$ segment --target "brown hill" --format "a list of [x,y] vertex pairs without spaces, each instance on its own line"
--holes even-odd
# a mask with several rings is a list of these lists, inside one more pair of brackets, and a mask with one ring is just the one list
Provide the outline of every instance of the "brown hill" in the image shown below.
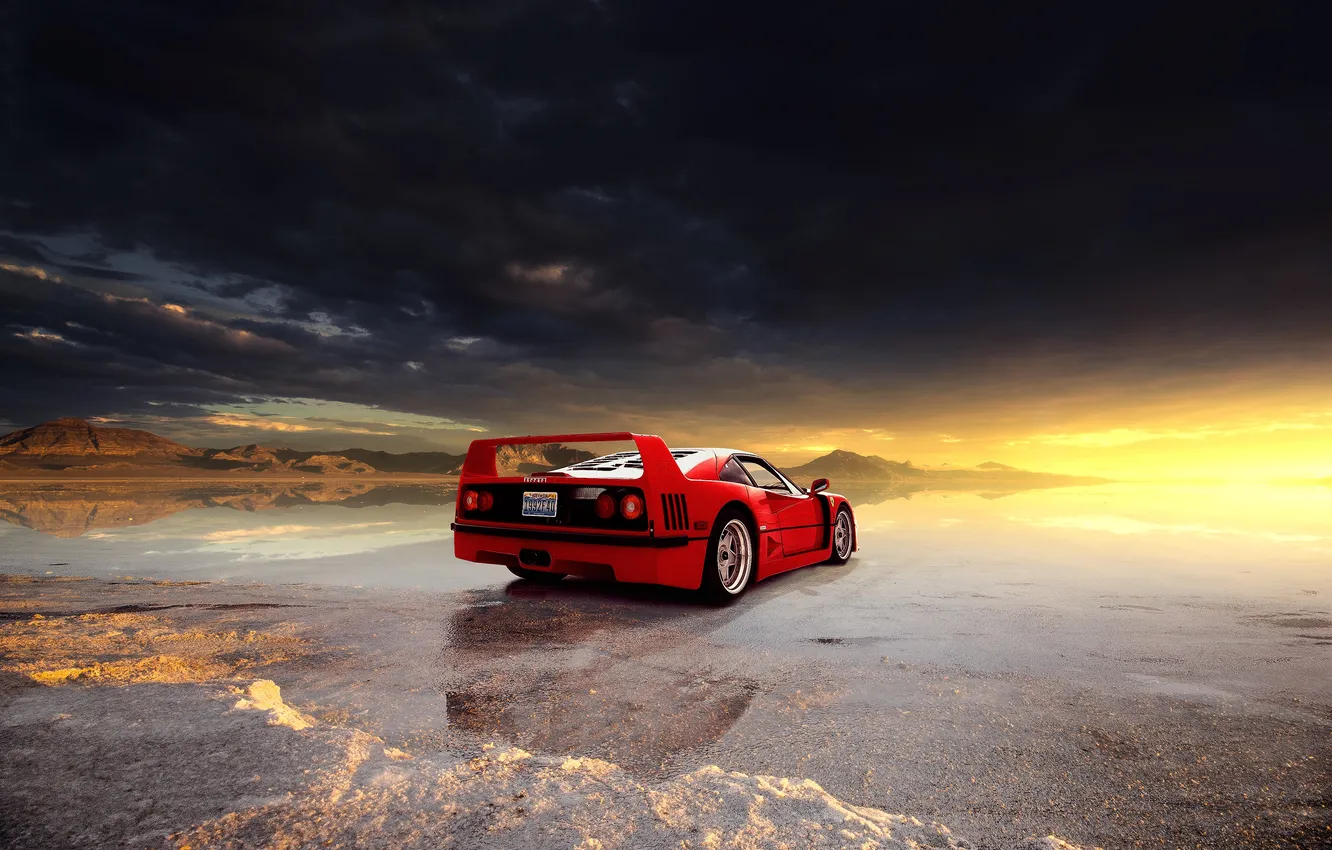
[[320,474],[361,474],[372,473],[377,470],[367,464],[340,456],[324,454],[316,454],[301,460],[288,461],[286,468],[292,471]]
[[228,461],[251,464],[271,464],[278,465],[282,463],[273,450],[256,444],[252,444],[224,450],[206,450],[206,455],[209,460],[220,461]]
[[30,458],[65,457],[95,458],[112,457],[134,457],[164,459],[200,456],[203,450],[185,446],[146,431],[122,428],[106,428],[95,426],[83,419],[62,418],[8,434],[0,438],[0,455]]

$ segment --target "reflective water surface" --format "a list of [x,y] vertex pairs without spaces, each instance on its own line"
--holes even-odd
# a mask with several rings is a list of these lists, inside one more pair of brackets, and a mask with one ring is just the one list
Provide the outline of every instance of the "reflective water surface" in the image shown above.
[[[292,632],[308,638],[310,653],[265,667],[291,705],[321,707],[338,724],[353,722],[419,754],[499,739],[534,752],[602,757],[646,777],[671,777],[711,763],[747,773],[811,778],[842,800],[939,819],[991,849],[1054,831],[1084,846],[1300,847],[1329,813],[1328,683],[1332,667],[1332,488],[1091,485],[1010,493],[846,488],[857,509],[862,551],[849,564],[806,568],[760,583],[734,605],[714,609],[667,589],[572,580],[548,587],[515,580],[501,567],[456,562],[451,555],[452,487],[323,483],[249,486],[211,482],[192,486],[0,486],[0,573],[225,581],[200,587],[134,582],[7,581],[9,611],[60,619],[76,612],[159,617],[182,633]],[[54,747],[41,751],[28,776],[71,776],[87,762],[78,750]],[[45,731],[58,710],[44,703],[29,725]],[[27,699],[89,692],[30,688]],[[467,589],[454,595],[392,588]]]
[[971,568],[968,581],[1021,582],[1099,588],[1107,592],[1182,593],[1208,595],[1293,594],[1309,597],[1332,591],[1332,488],[1301,486],[1116,484],[1030,491],[1006,495],[965,493],[920,494],[857,508],[863,548],[901,568],[899,577],[912,573],[911,567],[946,566]]
[[0,525],[0,571],[60,575],[151,577],[170,580],[232,580],[277,583],[308,582],[342,585],[428,586],[443,589],[467,587],[477,581],[452,559],[449,527],[456,497],[455,485],[377,484],[342,482],[276,482],[264,484],[217,482],[130,482],[90,486],[81,484],[7,484],[0,494],[0,516],[11,525]]
[[[1030,584],[1101,591],[1230,596],[1299,596],[1309,600],[1332,591],[1332,488],[1291,486],[1165,486],[1118,484],[1002,493],[846,490],[856,506],[864,565],[892,569],[894,582],[939,581],[938,570],[947,570],[973,592]],[[153,482],[102,484],[10,482],[0,487],[0,571],[38,574],[151,577],[174,580],[228,580],[454,588],[485,586],[510,580],[503,570],[453,561],[449,528],[456,491],[453,484]]]

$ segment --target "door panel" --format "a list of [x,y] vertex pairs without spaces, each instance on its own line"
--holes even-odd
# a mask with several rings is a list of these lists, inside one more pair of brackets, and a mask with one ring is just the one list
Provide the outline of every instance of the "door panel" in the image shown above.
[[790,500],[791,504],[782,511],[781,518],[783,546],[787,555],[810,551],[818,547],[823,538],[822,513],[816,499],[808,496],[782,497]]
[[817,498],[803,493],[793,493],[771,467],[757,458],[741,457],[738,461],[757,486],[752,489],[755,497],[778,522],[781,532],[782,556],[789,556],[816,549],[822,542],[822,510]]

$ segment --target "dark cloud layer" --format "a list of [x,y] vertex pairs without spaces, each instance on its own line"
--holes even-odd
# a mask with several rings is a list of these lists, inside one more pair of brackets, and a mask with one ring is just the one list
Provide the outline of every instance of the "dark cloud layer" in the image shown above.
[[[689,407],[734,417],[738,409],[815,419],[787,395],[840,402],[857,423],[879,416],[849,395],[857,390],[899,410],[937,392],[1008,395],[1125,375],[1221,374],[1263,363],[1325,364],[1332,309],[1332,82],[1313,4],[1273,3],[1240,11],[1178,3],[1082,4],[839,4],[814,7],[702,2],[366,2],[118,3],[49,0],[17,4],[3,26],[4,135],[0,141],[0,260],[65,276],[67,285],[3,270],[6,373],[0,397],[9,420],[144,409],[147,402],[196,404],[270,395],[330,398],[527,428],[539,403],[560,423]],[[107,284],[143,286],[145,302],[89,294]],[[156,272],[110,262],[136,251],[159,263]]]

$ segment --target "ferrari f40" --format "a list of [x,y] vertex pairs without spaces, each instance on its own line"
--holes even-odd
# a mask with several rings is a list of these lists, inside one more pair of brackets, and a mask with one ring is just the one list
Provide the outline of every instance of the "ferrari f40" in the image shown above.
[[[537,582],[555,582],[570,576],[696,589],[709,600],[725,603],[739,596],[754,582],[788,570],[819,563],[846,564],[858,547],[854,510],[844,497],[828,492],[829,480],[819,478],[803,489],[755,453],[719,448],[670,449],[659,436],[615,432],[487,439],[472,442],[463,464],[453,531],[455,554],[461,560],[505,566],[518,577]],[[495,449],[505,445],[602,442],[631,440],[638,450],[618,452],[530,475],[499,475]]]

